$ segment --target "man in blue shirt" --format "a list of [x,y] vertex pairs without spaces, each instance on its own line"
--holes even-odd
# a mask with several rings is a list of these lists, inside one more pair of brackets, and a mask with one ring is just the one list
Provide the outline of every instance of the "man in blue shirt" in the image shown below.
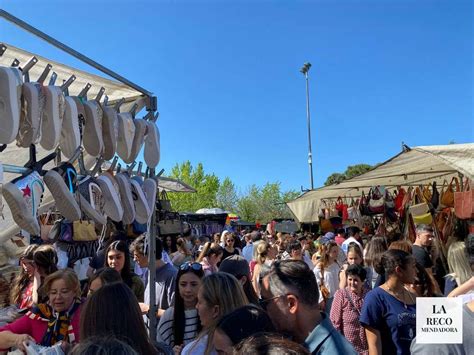
[[298,260],[282,260],[274,263],[269,271],[262,275],[260,305],[266,310],[277,330],[281,333],[291,336],[293,340],[304,345],[312,354],[345,354],[352,355],[357,353],[349,342],[334,328],[327,315],[319,311],[319,291],[314,273],[305,262]]

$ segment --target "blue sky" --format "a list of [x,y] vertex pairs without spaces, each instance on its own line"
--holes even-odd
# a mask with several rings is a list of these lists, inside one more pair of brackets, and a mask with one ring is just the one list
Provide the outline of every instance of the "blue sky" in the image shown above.
[[[12,1],[0,0],[2,8],[156,94],[159,106],[162,156],[160,166],[169,172],[174,164],[188,160],[195,164],[202,162],[207,172],[213,172],[221,178],[228,176],[243,190],[250,184],[262,185],[268,181],[280,181],[284,189],[308,188],[307,143],[305,81],[299,70],[305,61],[310,61],[310,98],[315,186],[320,186],[331,173],[344,171],[349,164],[382,162],[400,151],[402,140],[410,146],[474,142],[473,93],[473,9],[470,1],[453,0],[298,1]],[[10,24],[0,19],[0,39],[26,50],[93,72],[94,70]]]

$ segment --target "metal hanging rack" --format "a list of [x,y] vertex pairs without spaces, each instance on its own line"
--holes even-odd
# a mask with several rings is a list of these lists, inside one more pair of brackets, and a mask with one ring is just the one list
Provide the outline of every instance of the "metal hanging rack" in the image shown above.
[[[97,62],[34,27],[4,10],[0,9],[0,17],[1,17],[28,32],[40,38],[50,44],[89,65],[105,74],[130,87],[140,92],[146,96],[146,110],[150,113],[154,114],[157,110],[157,97],[147,90]],[[154,210],[151,220],[151,224],[149,234],[150,243],[149,244],[150,266],[153,267],[155,258],[156,220],[155,222],[156,213]],[[156,307],[155,302],[151,301],[150,309],[148,315],[150,320],[149,331],[151,339],[156,339],[156,326],[157,322],[156,315]],[[8,164],[3,164],[3,171],[12,173],[23,174],[29,173],[30,169],[24,167],[20,167]],[[150,271],[149,275],[150,279],[149,281],[152,286],[155,282],[155,273]],[[150,286],[150,300],[155,300],[155,288]],[[1,53],[7,48],[0,48]]]

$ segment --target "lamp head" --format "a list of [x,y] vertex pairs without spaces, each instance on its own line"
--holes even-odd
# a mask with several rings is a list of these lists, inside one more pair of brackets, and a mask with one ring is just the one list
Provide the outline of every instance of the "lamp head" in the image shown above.
[[311,66],[311,63],[307,62],[305,62],[303,66],[300,70],[301,73],[306,74],[309,70]]

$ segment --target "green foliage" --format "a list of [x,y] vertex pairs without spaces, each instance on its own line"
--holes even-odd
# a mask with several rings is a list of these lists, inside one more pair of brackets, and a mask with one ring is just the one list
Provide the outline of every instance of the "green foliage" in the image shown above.
[[348,166],[345,172],[341,174],[342,173],[334,173],[329,176],[324,184],[326,186],[342,182],[343,181],[362,174],[368,171],[373,168],[373,166],[366,164],[356,164],[358,165]]
[[172,206],[174,210],[184,212],[194,212],[201,208],[207,208],[216,206],[216,197],[220,184],[218,177],[213,174],[205,174],[203,166],[201,162],[194,169],[189,160],[181,164],[176,164],[172,169],[170,177],[178,179],[198,190],[196,193],[168,193]]
[[291,218],[292,216],[290,211],[285,203],[299,196],[298,192],[293,190],[285,191],[281,191],[281,184],[278,182],[268,183],[261,187],[254,184],[248,187],[244,193],[238,193],[235,185],[228,176],[222,182],[213,174],[209,174],[205,172],[201,162],[195,167],[188,161],[180,164],[176,164],[171,171],[170,177],[178,179],[198,190],[196,193],[168,193],[172,206],[173,210],[183,212],[194,212],[201,208],[208,208],[219,207],[225,210],[238,214],[242,220],[253,222],[259,221],[263,223],[270,221],[274,218]]

